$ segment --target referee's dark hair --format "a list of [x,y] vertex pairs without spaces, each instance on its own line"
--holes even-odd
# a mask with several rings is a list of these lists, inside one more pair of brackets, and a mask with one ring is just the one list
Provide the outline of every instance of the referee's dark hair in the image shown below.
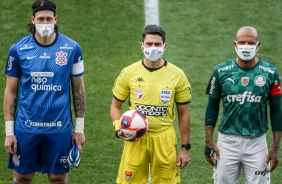
[[142,41],[143,43],[147,34],[156,34],[162,37],[163,42],[165,43],[165,38],[166,34],[164,30],[159,26],[157,25],[152,24],[150,25],[145,26],[144,30],[143,28],[142,37]]

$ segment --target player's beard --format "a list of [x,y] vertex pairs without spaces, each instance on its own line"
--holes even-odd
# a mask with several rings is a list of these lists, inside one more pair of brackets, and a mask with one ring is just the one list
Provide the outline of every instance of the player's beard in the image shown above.
[[46,43],[47,43],[47,40],[48,36],[44,36],[43,38],[43,42]]

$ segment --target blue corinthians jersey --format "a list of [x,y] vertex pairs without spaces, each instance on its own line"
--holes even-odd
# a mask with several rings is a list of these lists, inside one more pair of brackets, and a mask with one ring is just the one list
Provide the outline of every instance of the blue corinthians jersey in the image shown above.
[[270,96],[281,96],[281,77],[276,67],[265,61],[260,59],[256,66],[247,69],[239,67],[234,58],[224,63],[217,65],[214,69],[208,86],[206,92],[211,98],[222,100],[223,110],[223,114],[221,122],[219,126],[219,132],[226,134],[231,134],[258,137],[266,133],[269,127],[267,117],[267,105]]
[[81,76],[84,70],[83,63],[83,58],[81,49],[78,43],[71,39],[59,33],[58,34],[53,44],[47,46],[41,45],[36,41],[33,34],[31,34],[19,40],[11,46],[8,56],[5,70],[5,74],[20,79],[20,85],[18,97],[17,111],[15,125],[15,129],[22,132],[27,132],[41,134],[59,133],[69,131],[73,128],[71,114],[70,91],[70,76]]

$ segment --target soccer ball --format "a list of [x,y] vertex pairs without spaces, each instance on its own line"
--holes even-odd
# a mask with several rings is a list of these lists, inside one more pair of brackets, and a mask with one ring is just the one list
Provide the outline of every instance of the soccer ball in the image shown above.
[[148,129],[148,120],[145,115],[140,112],[136,110],[129,110],[124,113],[123,114],[120,119],[120,129],[125,137],[138,138],[142,137],[147,131]]

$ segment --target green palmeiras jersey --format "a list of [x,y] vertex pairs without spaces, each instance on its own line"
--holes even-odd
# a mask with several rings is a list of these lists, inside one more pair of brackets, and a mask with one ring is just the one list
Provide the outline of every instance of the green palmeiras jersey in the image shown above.
[[265,61],[260,59],[256,66],[247,69],[239,67],[235,59],[233,59],[215,66],[206,91],[210,98],[222,100],[223,109],[223,113],[219,129],[220,133],[237,135],[258,137],[266,133],[269,127],[267,117],[267,106],[269,97],[281,96],[281,77],[276,67]]
[[179,68],[169,62],[165,62],[164,66],[154,71],[151,71],[144,66],[142,61],[138,61],[123,69],[117,78],[113,87],[113,96],[120,101],[125,101],[128,97],[129,109],[135,109],[145,114],[149,122],[149,131],[158,132],[168,128],[173,124],[175,118],[174,105],[175,103],[180,104],[186,104],[190,102],[191,98],[191,87],[183,71]]

